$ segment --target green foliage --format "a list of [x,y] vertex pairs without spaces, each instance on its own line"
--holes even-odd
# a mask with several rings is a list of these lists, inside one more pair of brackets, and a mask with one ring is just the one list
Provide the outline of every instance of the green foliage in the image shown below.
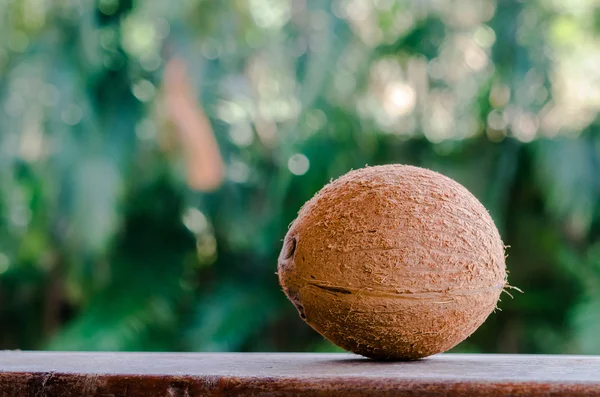
[[[577,7],[556,2],[528,1],[395,2],[256,0],[235,2],[191,0],[183,2],[104,0],[97,1],[0,0],[0,348],[97,350],[298,351],[331,351],[336,349],[305,325],[280,291],[275,273],[281,240],[300,206],[327,182],[353,168],[394,162],[421,165],[444,173],[467,186],[490,210],[508,246],[509,282],[525,291],[513,299],[504,294],[499,311],[456,350],[478,352],[600,353],[600,199],[600,139],[597,116],[600,94],[598,11],[590,1],[579,1]],[[193,193],[182,184],[181,162],[166,152],[161,141],[168,133],[159,116],[163,65],[170,55],[184,56],[227,163],[226,181],[216,193]]]

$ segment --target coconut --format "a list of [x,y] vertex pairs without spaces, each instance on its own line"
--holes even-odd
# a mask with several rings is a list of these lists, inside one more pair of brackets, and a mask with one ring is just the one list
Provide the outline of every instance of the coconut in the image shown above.
[[279,281],[286,295],[296,307],[301,317],[313,328],[336,345],[355,353],[376,359],[393,360],[413,360],[448,350],[472,334],[495,308],[503,288],[507,285],[504,246],[492,219],[482,204],[462,185],[438,173],[417,167],[400,165],[384,165],[352,171],[327,185],[303,206],[285,237],[278,263]]

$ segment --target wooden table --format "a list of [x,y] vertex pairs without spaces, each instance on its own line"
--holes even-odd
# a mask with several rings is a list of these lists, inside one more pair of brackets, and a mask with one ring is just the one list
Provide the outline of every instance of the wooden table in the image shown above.
[[99,396],[106,397],[129,396],[168,396],[172,397],[203,396],[297,395],[356,396],[386,395],[417,396],[448,396],[553,395],[580,396],[600,395],[600,357],[586,356],[487,355],[444,354],[413,362],[376,362],[349,354],[261,354],[143,353],[84,353],[18,352],[0,351],[0,396]]

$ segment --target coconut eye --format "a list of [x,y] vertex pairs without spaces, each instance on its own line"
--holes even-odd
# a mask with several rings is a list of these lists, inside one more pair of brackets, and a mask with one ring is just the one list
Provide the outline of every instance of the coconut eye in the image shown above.
[[296,247],[296,238],[297,237],[293,236],[292,237],[286,238],[284,244],[282,260],[286,260],[292,257],[294,254]]

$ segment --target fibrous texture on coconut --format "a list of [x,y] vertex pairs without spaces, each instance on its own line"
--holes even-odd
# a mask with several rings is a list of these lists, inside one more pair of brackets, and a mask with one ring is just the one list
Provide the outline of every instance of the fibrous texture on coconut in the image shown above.
[[492,219],[481,203],[462,185],[436,172],[412,166],[386,165],[355,170],[330,183],[304,205],[286,235],[278,266],[279,279],[284,291],[310,326],[338,346],[359,354],[378,359],[411,360],[446,351],[465,339],[477,329],[494,309],[506,282],[504,246]]

